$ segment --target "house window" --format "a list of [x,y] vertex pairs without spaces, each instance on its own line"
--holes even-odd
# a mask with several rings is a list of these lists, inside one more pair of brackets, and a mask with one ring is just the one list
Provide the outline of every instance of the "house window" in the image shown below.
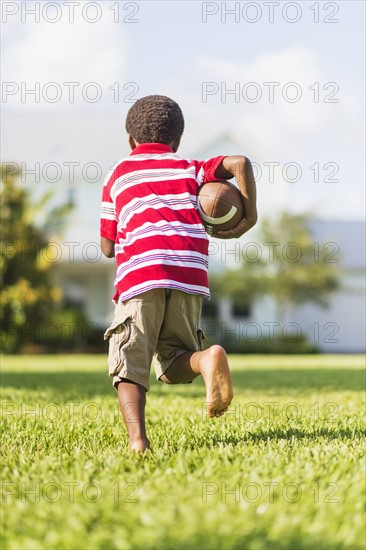
[[63,283],[64,305],[69,306],[76,307],[84,310],[86,303],[86,294],[85,281],[80,281],[76,279],[72,278],[64,279]]
[[233,302],[232,305],[231,312],[233,317],[236,318],[249,318],[251,315],[252,310],[251,305],[250,303],[237,303]]
[[211,300],[209,301],[204,301],[202,307],[202,313],[203,317],[209,318],[213,319],[218,317],[218,307],[217,303]]

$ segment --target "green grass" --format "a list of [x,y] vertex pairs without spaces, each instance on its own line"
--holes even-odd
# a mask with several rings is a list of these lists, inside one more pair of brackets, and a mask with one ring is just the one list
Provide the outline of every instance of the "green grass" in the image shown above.
[[147,456],[133,456],[127,449],[125,432],[118,413],[115,393],[106,374],[106,359],[102,356],[66,356],[2,357],[2,430],[2,549],[214,549],[316,549],[365,548],[364,516],[365,486],[363,423],[365,382],[362,356],[231,356],[236,398],[225,417],[209,420],[204,414],[204,388],[200,380],[191,385],[167,386],[154,382],[148,395],[147,416],[148,431],[154,450]]

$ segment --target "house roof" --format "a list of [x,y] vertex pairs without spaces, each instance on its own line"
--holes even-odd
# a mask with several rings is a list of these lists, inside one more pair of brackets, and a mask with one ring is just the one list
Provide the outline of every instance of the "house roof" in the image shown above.
[[205,159],[211,156],[218,156],[223,154],[230,155],[244,155],[254,161],[259,162],[269,157],[269,151],[267,151],[263,148],[263,144],[260,144],[253,140],[251,136],[242,136],[230,131],[224,131],[208,141],[202,146],[195,150],[193,156],[198,159]]
[[365,269],[365,241],[366,225],[364,221],[357,221],[321,220],[317,219],[312,221],[310,227],[314,238],[314,242],[325,243],[334,243],[336,248],[329,246],[329,259],[334,258],[339,258],[342,266],[347,269]]

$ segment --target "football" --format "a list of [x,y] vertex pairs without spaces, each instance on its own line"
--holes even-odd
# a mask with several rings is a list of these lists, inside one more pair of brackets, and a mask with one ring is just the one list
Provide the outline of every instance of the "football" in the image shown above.
[[233,184],[227,181],[206,182],[198,189],[198,207],[202,221],[208,234],[215,237],[217,232],[233,229],[240,221],[244,215],[244,207],[241,194],[238,188]]

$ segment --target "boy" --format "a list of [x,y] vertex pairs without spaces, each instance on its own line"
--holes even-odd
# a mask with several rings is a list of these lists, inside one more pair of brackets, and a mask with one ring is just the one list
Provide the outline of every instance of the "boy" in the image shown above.
[[205,182],[235,177],[243,196],[246,216],[233,230],[220,233],[222,238],[240,237],[257,222],[255,181],[249,160],[242,156],[220,156],[204,162],[184,159],[176,154],[184,128],[184,120],[180,107],[172,100],[164,96],[154,95],[139,99],[127,113],[126,124],[131,155],[122,161],[108,174],[103,189],[101,223],[101,249],[107,257],[116,259],[115,296],[115,319],[104,335],[109,341],[109,373],[117,390],[120,408],[128,433],[130,447],[139,453],[151,447],[145,429],[145,408],[151,362],[153,357],[157,379],[168,384],[189,383],[199,375],[203,377],[206,388],[207,412],[209,416],[220,416],[227,410],[233,397],[230,373],[225,350],[216,344],[203,351],[203,333],[199,327],[202,298],[209,297],[208,280],[208,240],[197,209],[197,188]]

